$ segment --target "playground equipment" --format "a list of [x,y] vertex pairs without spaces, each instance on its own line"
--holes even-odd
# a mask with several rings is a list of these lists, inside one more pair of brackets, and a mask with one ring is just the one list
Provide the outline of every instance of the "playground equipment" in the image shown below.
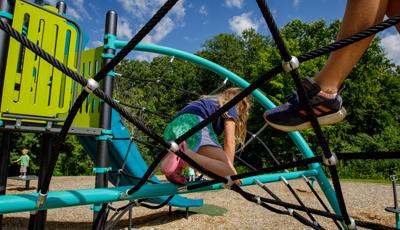
[[[283,65],[274,68],[251,84],[223,67],[194,55],[174,49],[152,45],[145,45],[139,43],[173,6],[178,1],[168,0],[140,31],[128,42],[119,41],[116,36],[117,14],[113,11],[107,12],[104,42],[104,46],[81,52],[83,45],[83,36],[79,26],[65,15],[65,3],[59,2],[56,8],[48,6],[43,7],[21,0],[16,0],[13,5],[3,0],[0,6],[0,75],[2,91],[1,96],[1,129],[3,136],[0,163],[0,187],[5,191],[10,138],[11,132],[43,132],[43,146],[38,191],[31,194],[0,196],[0,213],[31,211],[30,228],[43,229],[46,217],[46,209],[88,204],[94,204],[93,208],[97,216],[93,227],[99,229],[105,227],[107,214],[110,206],[106,203],[132,199],[136,203],[145,201],[159,204],[156,208],[166,205],[182,207],[202,206],[202,200],[192,200],[176,195],[185,193],[203,191],[227,187],[240,194],[245,198],[272,211],[292,216],[302,223],[315,229],[323,229],[311,214],[332,218],[337,226],[352,229],[357,225],[370,228],[388,227],[372,223],[355,220],[349,217],[343,198],[335,164],[341,159],[385,159],[398,158],[395,153],[381,153],[335,154],[330,151],[315,116],[311,120],[324,153],[321,157],[315,156],[298,132],[288,133],[305,158],[288,164],[283,164],[238,175],[223,178],[201,167],[179,150],[177,145],[204,127],[242,99],[250,94],[267,109],[275,106],[262,93],[256,89],[277,74],[283,71],[289,72],[294,78],[298,88],[302,87],[296,70],[301,63],[358,41],[399,22],[400,17],[395,17],[363,32],[331,45],[298,57],[292,57],[286,49],[267,6],[264,1],[257,1],[284,59]],[[195,63],[229,80],[244,90],[214,114],[197,125],[174,142],[168,143],[146,126],[136,117],[130,114],[111,98],[113,78],[117,75],[112,70],[132,49],[163,54]],[[96,163],[96,189],[49,192],[49,185],[58,155],[58,143],[63,142],[67,133],[78,135],[85,149]],[[174,152],[198,170],[215,179],[203,182],[194,182],[180,187],[167,183],[160,184],[153,175],[161,159],[168,153],[167,149]],[[323,205],[325,211],[307,208],[290,186],[288,179],[303,178],[310,185],[308,177],[315,177],[332,207],[334,213],[330,212],[327,206]],[[164,148],[157,156],[154,162],[147,167],[134,144],[129,140],[130,134],[122,122],[120,115],[124,117],[153,139],[161,144]],[[269,190],[264,183],[282,180],[296,198],[300,205],[291,204],[283,201]],[[275,199],[270,199],[250,194],[231,182],[237,179],[243,179],[243,186],[257,183]],[[123,178],[114,176],[109,172],[120,168],[122,164],[132,177]],[[309,170],[291,172],[273,173],[287,168],[309,165]],[[322,169],[321,162],[330,170],[335,191],[331,186]],[[107,179],[109,179],[119,187],[107,188]],[[305,211],[311,220],[300,215],[295,210]],[[285,211],[274,208],[268,204],[279,205],[285,207]],[[99,89],[99,82],[104,78],[103,90]]]

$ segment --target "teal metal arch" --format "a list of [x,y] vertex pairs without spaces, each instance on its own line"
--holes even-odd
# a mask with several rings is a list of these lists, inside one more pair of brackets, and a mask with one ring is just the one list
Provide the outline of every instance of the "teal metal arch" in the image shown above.
[[[229,70],[213,62],[193,54],[177,49],[156,45],[139,43],[135,48],[136,51],[140,51],[160,54],[170,56],[184,60],[200,66],[215,73],[223,78],[227,78],[236,85],[242,88],[247,88],[250,84],[242,78]],[[324,173],[319,163],[314,163],[310,165],[310,169],[316,170],[317,174],[316,178],[320,186],[336,214],[341,215],[341,214],[335,192]],[[299,149],[305,158],[310,158],[315,156],[314,154],[299,132],[291,132],[287,133]],[[258,90],[256,90],[250,95],[267,110],[276,107],[267,97]],[[114,47],[121,48],[128,44],[126,41],[114,40]]]

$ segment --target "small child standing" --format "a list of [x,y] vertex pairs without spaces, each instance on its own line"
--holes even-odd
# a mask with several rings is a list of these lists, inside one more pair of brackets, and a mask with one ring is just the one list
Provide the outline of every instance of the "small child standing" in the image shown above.
[[195,170],[193,168],[189,167],[188,168],[188,180],[189,182],[194,181],[195,181],[196,177]]
[[29,150],[26,148],[24,148],[21,150],[22,156],[17,160],[13,162],[17,163],[15,162],[20,162],[20,173],[21,173],[19,177],[23,178],[21,179],[26,179],[27,167],[28,169],[30,158],[28,154]]

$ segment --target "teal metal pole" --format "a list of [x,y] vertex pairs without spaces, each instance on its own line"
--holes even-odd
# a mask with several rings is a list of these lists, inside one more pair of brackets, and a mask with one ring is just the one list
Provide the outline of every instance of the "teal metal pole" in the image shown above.
[[[206,59],[184,51],[162,46],[139,43],[135,48],[135,50],[140,51],[155,53],[176,57],[180,59],[185,60],[198,65],[215,73],[224,78],[228,78],[233,83],[243,88],[249,87],[249,83],[234,73],[223,67]],[[316,170],[317,172],[316,178],[325,195],[334,211],[337,215],[341,215],[339,205],[336,196],[336,194],[329,181],[325,175],[319,163],[311,164],[310,168]],[[299,132],[289,132],[290,137],[302,153],[305,158],[310,158],[315,156],[304,139]],[[258,90],[255,90],[251,95],[266,109],[271,109],[276,107],[267,97]],[[116,40],[114,43],[117,48],[121,48],[127,44],[127,42]]]
[[[396,182],[398,179],[397,175],[393,174],[395,175],[390,175],[390,179],[392,183],[393,196],[394,202],[394,210],[397,211],[398,211],[399,205],[398,207],[397,193],[397,189]],[[397,212],[395,212],[396,226],[399,230],[400,228],[400,222],[399,213]]]
[[[147,184],[135,193],[127,197],[125,192],[132,186],[128,186],[109,188],[88,189],[64,191],[49,192],[44,206],[39,209],[36,208],[36,202],[38,198],[38,193],[0,196],[0,213],[7,213],[29,211],[49,209],[98,203],[105,203],[126,200],[130,200],[165,196],[188,193],[214,190],[223,188],[224,184],[221,183],[191,191],[180,191],[178,186],[170,183],[166,183],[162,184]],[[281,177],[283,177],[288,180],[300,178],[302,175],[309,176],[316,176],[317,172],[314,170],[307,170],[288,173],[279,173],[264,175],[243,179],[243,186],[251,185],[255,183],[254,178],[264,183],[280,181]],[[197,206],[202,206],[203,204],[201,200]]]

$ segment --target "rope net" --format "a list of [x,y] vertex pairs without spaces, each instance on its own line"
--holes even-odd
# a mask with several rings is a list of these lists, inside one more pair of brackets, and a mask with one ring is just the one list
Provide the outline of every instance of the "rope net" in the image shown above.
[[[91,90],[82,91],[71,110],[54,147],[54,152],[51,156],[50,164],[40,193],[43,198],[38,200],[38,208],[44,204],[59,151],[57,146],[64,141],[73,119],[88,94],[92,92],[118,112],[129,122],[137,128],[129,138],[138,142],[148,143],[151,139],[151,144],[159,149],[143,178],[137,178],[139,182],[127,191],[128,195],[135,193],[145,184],[149,182],[149,178],[153,175],[159,163],[167,153],[171,143],[166,142],[154,129],[143,122],[147,112],[165,119],[172,115],[164,116],[164,111],[153,110],[141,105],[133,105],[115,100],[98,88]],[[331,175],[341,215],[333,214],[322,201],[323,211],[307,207],[289,184],[283,180],[288,188],[295,197],[299,205],[284,202],[264,185],[261,185],[264,189],[273,199],[255,195],[247,192],[234,184],[231,189],[240,194],[246,199],[262,206],[271,211],[282,214],[291,215],[302,223],[315,229],[323,229],[313,216],[317,215],[331,218],[340,229],[341,225],[336,221],[343,221],[345,227],[351,228],[354,224],[371,229],[394,229],[387,226],[361,221],[353,221],[348,214],[341,190],[339,179],[335,165],[326,166]],[[335,155],[330,150],[315,116],[311,116],[310,120],[317,135],[319,144],[323,151],[323,155],[282,164],[276,158],[272,157],[273,167],[256,169],[252,166],[251,171],[232,176],[232,180],[240,179],[252,176],[289,169],[295,167],[306,166],[312,163],[321,163],[324,158],[329,158]],[[276,66],[254,81],[239,94],[223,106],[215,113],[201,122],[175,141],[178,144],[203,128],[255,90],[283,71],[282,66]],[[169,0],[161,8],[127,45],[94,77],[94,81],[101,81],[142,39],[162,18],[173,6],[177,1]],[[357,34],[297,57],[300,63],[304,62],[344,47],[359,41],[400,22],[400,16],[396,16]],[[8,24],[0,20],[0,28],[23,45],[83,86],[90,89],[92,82],[85,79],[76,72],[65,66],[15,30]],[[256,0],[269,27],[284,61],[289,61],[290,54],[286,48],[267,5],[265,1]],[[227,183],[229,180],[203,168],[182,152],[177,150],[176,154],[206,176],[214,179],[188,186],[184,189],[190,190],[218,183]],[[352,159],[389,159],[398,158],[398,151],[388,153],[372,153],[336,154],[337,158],[345,160]],[[167,74],[161,74],[159,78],[154,80],[158,84],[171,90],[179,91],[195,96],[203,93],[180,88],[179,90],[173,82],[169,82],[164,79]],[[290,72],[302,98],[312,112],[301,84],[298,72],[294,70]],[[107,219],[108,211],[114,207],[104,204],[96,220],[96,224],[103,225]],[[251,140],[258,139],[256,134],[263,131],[264,127],[256,131],[251,131]],[[145,97],[143,101],[150,103],[155,91]],[[308,218],[299,215],[297,211],[305,212]],[[134,116],[128,109],[138,110]],[[283,210],[270,206],[272,205],[283,207]],[[243,155],[239,152],[237,155],[240,160]],[[124,165],[118,172],[122,175]],[[113,216],[110,220],[115,221],[118,217]],[[261,145],[266,146],[264,142],[260,140]],[[123,210],[134,204],[130,203]],[[130,108],[125,110],[123,104]],[[266,147],[266,151],[270,152],[270,148]]]

